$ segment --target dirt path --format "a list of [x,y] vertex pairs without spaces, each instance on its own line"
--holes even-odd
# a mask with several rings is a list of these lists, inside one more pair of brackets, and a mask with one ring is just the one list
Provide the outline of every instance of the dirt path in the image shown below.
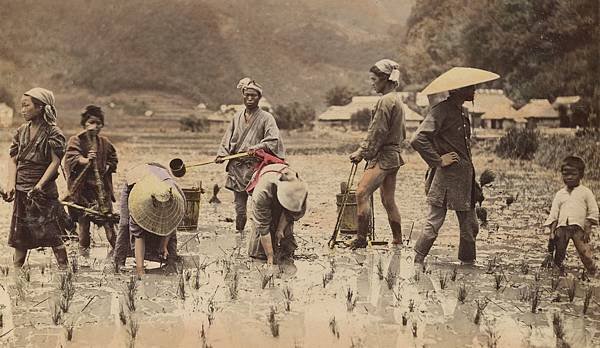
[[[73,273],[74,295],[60,325],[54,325],[51,318],[54,305],[61,296],[60,281],[66,275],[57,271],[50,251],[33,251],[29,258],[30,276],[0,275],[0,305],[3,315],[0,343],[15,347],[34,346],[127,346],[131,322],[139,324],[136,346],[291,347],[442,347],[487,346],[495,341],[500,346],[556,346],[552,315],[559,312],[566,338],[573,348],[600,345],[600,295],[597,278],[590,281],[579,280],[581,264],[572,245],[568,252],[568,275],[559,277],[537,269],[544,256],[546,237],[540,226],[560,181],[556,175],[527,164],[511,163],[482,154],[476,155],[477,169],[490,167],[499,173],[496,183],[485,191],[489,222],[478,237],[478,263],[476,267],[462,267],[457,264],[458,222],[453,214],[449,215],[429,258],[427,270],[416,275],[412,265],[412,247],[423,225],[425,203],[422,186],[425,164],[413,154],[406,156],[408,164],[400,170],[397,194],[403,219],[405,237],[414,223],[411,241],[404,248],[374,247],[356,252],[338,248],[332,251],[325,246],[335,223],[335,196],[350,167],[345,156],[329,155],[295,156],[289,160],[310,185],[309,210],[296,228],[299,245],[295,266],[288,267],[263,289],[261,275],[263,264],[250,261],[246,256],[246,235],[234,235],[232,195],[222,190],[220,206],[208,204],[212,184],[224,182],[222,166],[207,166],[189,173],[181,182],[184,187],[201,181],[208,193],[202,197],[198,239],[192,239],[180,251],[187,261],[182,275],[165,275],[158,269],[137,285],[135,311],[129,312],[125,303],[125,289],[132,273],[132,260],[128,261],[127,274],[114,275],[102,267],[107,244],[99,231],[94,231],[93,266]],[[118,144],[122,164],[145,161],[169,162],[165,150],[128,143]],[[376,231],[378,239],[391,239],[384,210],[376,198]],[[6,239],[11,207],[3,202],[0,206],[0,238]],[[12,250],[3,243],[0,249],[0,265],[10,268]],[[206,159],[190,147],[177,155],[189,161]],[[592,298],[586,315],[581,314],[586,291],[591,291]],[[474,323],[477,305],[487,303],[479,324]],[[279,337],[273,337],[273,328],[267,319],[273,309]],[[519,193],[518,199],[508,208],[505,202],[506,196]],[[192,232],[178,233],[180,243],[194,237]],[[74,326],[72,341],[67,342],[65,326]],[[286,311],[285,289],[291,292],[290,310]],[[467,293],[463,304],[457,298],[461,288]],[[540,298],[534,314],[531,309],[535,294]],[[574,301],[569,301],[568,290],[575,284]],[[121,306],[128,324],[122,325],[119,316]],[[597,256],[599,243],[597,237],[593,243]],[[74,255],[77,246],[73,243],[68,248]],[[178,289],[182,277],[185,295]]]

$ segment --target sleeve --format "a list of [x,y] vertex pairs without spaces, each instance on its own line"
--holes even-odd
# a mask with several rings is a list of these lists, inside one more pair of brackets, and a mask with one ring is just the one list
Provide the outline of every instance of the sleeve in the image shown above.
[[79,160],[82,155],[82,150],[80,140],[78,136],[72,136],[68,141],[65,154],[64,161],[66,170],[68,175],[70,175],[80,167]]
[[58,158],[62,158],[65,154],[66,148],[66,140],[61,130],[57,127],[52,127],[48,139],[48,145],[50,150],[56,154]]
[[107,158],[106,162],[107,168],[107,173],[114,173],[117,171],[118,159],[117,153],[115,148],[113,144],[109,141],[107,139]]
[[411,141],[411,145],[420,155],[427,164],[431,167],[437,167],[441,165],[441,158],[434,146],[432,140],[435,135],[437,135],[443,121],[445,114],[439,104],[437,105],[427,115],[415,133]]
[[559,193],[556,193],[552,203],[550,213],[543,226],[550,226],[553,222],[558,221],[559,215],[560,204],[559,203]]
[[17,156],[19,150],[20,142],[20,132],[21,132],[23,128],[19,127],[13,136],[11,144],[9,148],[9,156],[12,158]]
[[258,191],[255,190],[252,196],[253,202],[253,217],[255,224],[256,231],[261,235],[268,235],[270,232],[270,228],[272,219],[272,215],[271,206],[272,200],[267,193],[266,190],[262,190]]
[[596,199],[594,195],[591,191],[588,190],[586,197],[587,212],[586,219],[590,221],[592,224],[597,225],[599,222],[599,210],[598,205]]
[[371,160],[376,156],[384,142],[389,131],[390,118],[393,106],[390,105],[381,99],[376,106],[373,117],[369,125],[366,138],[361,142],[360,147],[362,155],[366,160]]
[[278,153],[280,138],[280,132],[275,120],[273,116],[269,114],[265,121],[265,125],[263,137],[259,143],[248,148],[254,150],[262,149],[267,151],[278,156],[281,156]]
[[230,152],[230,146],[229,148],[231,138],[233,133],[234,125],[234,121],[236,116],[234,114],[234,118],[231,121],[225,133],[222,138],[220,145],[217,151],[217,156],[222,156],[222,157],[230,155],[229,150]]

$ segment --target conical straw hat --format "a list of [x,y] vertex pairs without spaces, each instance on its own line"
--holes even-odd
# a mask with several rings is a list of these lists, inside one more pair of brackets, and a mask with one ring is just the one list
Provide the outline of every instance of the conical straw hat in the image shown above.
[[301,212],[308,193],[307,185],[300,179],[296,173],[290,171],[289,173],[285,173],[276,183],[277,189],[277,198],[280,204],[286,209],[292,212]]
[[130,215],[137,224],[144,229],[159,236],[167,236],[179,225],[185,213],[185,199],[175,187],[164,181],[159,180],[156,176],[147,176],[135,184],[129,196],[128,201]]
[[431,82],[421,93],[429,95],[461,88],[486,82],[498,79],[500,75],[482,69],[461,67],[454,67],[441,75]]

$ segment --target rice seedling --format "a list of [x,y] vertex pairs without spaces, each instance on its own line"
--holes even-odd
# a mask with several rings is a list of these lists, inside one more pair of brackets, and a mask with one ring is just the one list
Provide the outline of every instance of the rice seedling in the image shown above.
[[71,259],[71,267],[72,273],[77,273],[79,269],[78,260],[77,261],[77,256],[73,256]]
[[43,266],[40,266],[40,270],[42,276],[43,275],[45,274],[45,269],[46,269],[45,265],[41,265]]
[[55,301],[51,307],[50,309],[51,311],[51,318],[54,325],[60,325],[60,324],[62,320],[62,312],[58,303]]
[[412,331],[413,337],[415,337],[416,339],[417,335],[418,325],[417,321],[413,321],[412,324],[411,333]]
[[468,291],[465,283],[461,283],[458,289],[457,290],[457,297],[458,301],[464,304],[468,294]]
[[135,341],[137,337],[139,329],[139,324],[137,320],[131,315],[130,315],[127,326],[126,327],[126,331],[128,336],[129,346],[133,346],[135,345]]
[[498,346],[498,341],[500,338],[495,324],[495,320],[486,322],[485,332],[487,337],[487,347],[490,348],[497,348]]
[[68,270],[67,272],[63,272],[59,274],[59,290],[64,291],[64,289],[72,285],[73,281],[73,273]]
[[389,269],[386,277],[385,278],[387,285],[389,290],[392,290],[396,282],[397,276],[397,275],[393,270]]
[[540,270],[539,270],[534,273],[534,280],[535,282],[539,282],[541,279],[541,274]]
[[179,278],[177,292],[178,298],[184,301],[185,301],[186,295],[185,285],[184,276],[180,274]]
[[519,298],[521,302],[529,302],[531,297],[531,291],[528,286],[526,286],[524,287],[519,289]]
[[200,271],[199,269],[195,272],[194,281],[192,287],[196,290],[198,290],[200,287]]
[[65,329],[66,333],[66,337],[67,341],[71,341],[73,337],[73,333],[74,327],[73,322],[68,323],[70,324],[64,324],[63,326]]
[[587,272],[585,268],[583,268],[581,272],[581,274],[579,278],[580,280],[589,282],[590,280],[590,279]]
[[350,348],[360,348],[364,347],[364,346],[361,339],[360,338],[356,338],[357,341],[355,343],[354,338],[353,336],[351,339],[351,344]]
[[378,259],[377,268],[377,274],[379,278],[379,280],[383,280],[384,278],[383,268],[382,259],[380,258]]
[[352,312],[354,309],[357,301],[357,297],[354,296],[352,290],[349,286],[347,290],[346,302],[347,310],[348,312]]
[[188,283],[191,278],[191,274],[192,275],[191,271],[188,269],[189,270],[185,270],[184,275],[185,273],[185,281],[188,281]]
[[70,309],[71,300],[70,298],[63,293],[63,294],[60,298],[59,302],[59,306],[63,313],[68,313],[69,307]]
[[553,291],[556,291],[560,282],[560,278],[558,274],[551,278],[551,287]]
[[3,313],[0,309],[0,329],[3,328]]
[[531,309],[531,313],[536,313],[539,305],[541,293],[540,287],[537,283],[536,285],[532,287],[530,298]]
[[124,312],[123,305],[120,301],[119,303],[119,318],[122,325],[126,325],[127,324],[127,320],[126,316]]
[[214,304],[212,297],[211,299],[209,299],[207,306],[207,312],[208,310],[207,317],[209,323],[209,327],[212,326],[213,321],[214,323],[216,308]]
[[202,345],[201,347],[204,348],[212,348],[212,345],[209,345],[207,341],[206,333],[204,328],[204,324],[202,323],[200,334],[200,337]]
[[577,284],[575,280],[573,279],[570,283],[567,289],[567,292],[569,300],[572,303],[574,299],[576,294]]
[[274,337],[278,337],[279,335],[279,324],[277,321],[275,314],[276,314],[275,309],[276,308],[272,306],[269,314],[267,318],[273,338]]
[[[560,315],[560,314],[555,312],[554,314],[553,312],[553,331],[557,339],[557,343],[564,340],[565,334],[565,330],[564,326],[563,319]],[[557,346],[561,346],[559,345],[557,344]]]
[[440,269],[439,274],[439,281],[440,287],[443,291],[445,289],[449,278],[449,274],[448,273],[444,273],[442,276],[442,272]]
[[21,268],[21,275],[23,279],[27,282],[30,282],[31,276],[31,270],[29,266],[25,266]]
[[488,260],[486,273],[488,274],[492,274],[494,273],[497,266],[497,256],[492,257],[494,258],[489,258]]
[[24,301],[26,296],[25,291],[25,287],[24,280],[20,278],[17,278],[15,281],[15,289],[17,293],[17,297],[19,300]]
[[129,312],[133,312],[136,310],[135,299],[137,291],[138,284],[135,276],[131,276],[130,279],[127,284],[125,291],[124,297],[127,307],[129,310]]
[[333,336],[339,339],[340,338],[340,334],[335,317],[334,315],[330,320],[329,325],[330,330]]
[[474,319],[474,323],[479,326],[483,312],[487,306],[489,302],[490,301],[486,298],[485,297],[482,301],[476,300],[475,301],[477,306],[476,313]]
[[289,312],[291,309],[291,303],[294,299],[294,297],[291,289],[290,289],[287,285],[285,289],[283,289],[283,293],[285,301],[285,310]]
[[455,265],[452,270],[450,277],[450,280],[454,282],[456,281],[456,279],[458,271],[458,266]]
[[402,325],[405,326],[407,325],[408,319],[408,315],[405,311],[402,315]]
[[224,259],[221,260],[222,265],[222,269],[221,272],[224,277],[226,277],[231,271],[232,262],[228,260]]
[[409,312],[413,312],[414,310],[414,301],[415,300],[411,299],[410,298],[408,306]]
[[527,275],[529,272],[529,264],[524,260],[522,260],[520,265],[520,269],[522,274]]
[[496,291],[498,291],[502,286],[502,282],[504,278],[503,274],[499,273],[495,273],[494,276],[494,282]]
[[421,271],[417,269],[415,269],[415,272],[413,278],[416,283],[419,283],[421,275]]
[[333,271],[329,272],[328,272],[323,275],[323,288],[325,288],[328,283],[333,279]]
[[587,313],[591,299],[593,295],[593,287],[592,289],[591,287],[586,290],[584,299],[583,308],[583,314],[585,315]]
[[229,283],[228,286],[230,297],[232,300],[236,300],[238,297],[238,287],[239,277],[237,271],[235,271],[232,279]]

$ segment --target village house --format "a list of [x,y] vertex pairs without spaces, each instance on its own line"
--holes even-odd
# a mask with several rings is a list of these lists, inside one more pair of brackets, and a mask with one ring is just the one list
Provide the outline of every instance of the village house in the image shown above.
[[[318,116],[318,123],[323,126],[336,127],[347,129],[352,127],[351,120],[351,116],[355,113],[364,109],[373,110],[380,96],[354,96],[349,104],[342,106],[331,106],[324,112]],[[406,128],[410,130],[415,130],[424,118],[421,115],[404,105],[405,121]],[[404,92],[399,92],[400,96],[404,99],[406,96]]]
[[518,116],[527,120],[527,128],[535,128],[542,127],[555,128],[560,127],[560,119],[558,111],[553,108],[553,107],[547,99],[531,99],[528,103],[517,111]]
[[558,96],[552,104],[553,108],[558,111],[559,115],[560,123],[560,127],[587,126],[587,119],[585,111],[578,107],[581,101],[581,96]]

